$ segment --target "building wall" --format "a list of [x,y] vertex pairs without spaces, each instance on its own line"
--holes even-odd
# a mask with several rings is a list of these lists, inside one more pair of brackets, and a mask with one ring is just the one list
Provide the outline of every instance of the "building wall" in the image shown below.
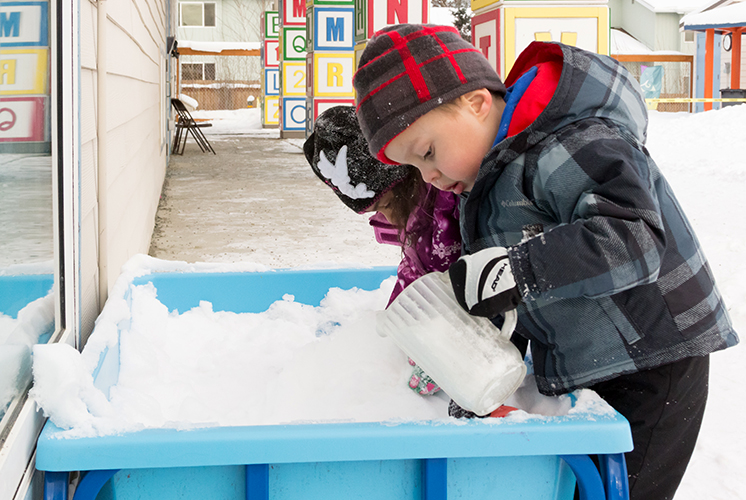
[[683,33],[679,31],[679,23],[682,15],[674,13],[659,13],[655,15],[655,44],[652,50],[666,50],[681,51],[683,42]]
[[640,41],[655,51],[656,43],[656,23],[655,14],[647,8],[633,0],[615,0],[609,6],[617,12],[612,11],[611,26],[617,28],[621,28]]
[[[103,193],[108,203],[108,216],[103,226],[108,248],[106,282],[109,290],[118,276],[122,266],[132,255],[148,251],[168,159],[169,64],[166,52],[166,37],[174,32],[175,3],[170,0],[106,0],[107,24],[105,28],[107,37],[106,158],[107,186]],[[101,243],[102,224],[98,219],[98,201],[97,68],[96,60],[97,34],[97,7],[95,2],[83,0],[80,4],[80,52],[81,56],[80,89],[81,115],[80,194],[81,280],[81,337],[86,338],[100,309],[98,254]]]
[[[215,3],[216,27],[178,27],[177,39],[203,41],[256,42],[260,41],[260,16],[264,9],[264,0],[205,0]],[[191,3],[197,2],[200,0],[184,0]]]

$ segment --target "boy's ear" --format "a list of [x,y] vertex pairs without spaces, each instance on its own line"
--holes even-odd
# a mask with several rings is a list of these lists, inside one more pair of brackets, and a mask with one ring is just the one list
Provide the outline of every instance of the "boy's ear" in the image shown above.
[[493,98],[491,92],[486,87],[465,93],[462,97],[466,105],[474,115],[480,118],[486,118],[489,114],[492,104]]

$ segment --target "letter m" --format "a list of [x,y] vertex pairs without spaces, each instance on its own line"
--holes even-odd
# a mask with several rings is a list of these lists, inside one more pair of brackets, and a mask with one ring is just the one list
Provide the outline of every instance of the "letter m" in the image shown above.
[[[387,0],[387,24],[408,23],[408,0]],[[397,22],[395,19],[395,15],[398,20]]]
[[0,12],[0,37],[18,37],[20,30],[20,18],[21,12],[14,12],[8,13],[4,12]]
[[293,17],[306,17],[306,0],[293,0]]
[[344,17],[335,18],[329,17],[331,18],[327,18],[327,32],[326,37],[327,41],[344,41]]

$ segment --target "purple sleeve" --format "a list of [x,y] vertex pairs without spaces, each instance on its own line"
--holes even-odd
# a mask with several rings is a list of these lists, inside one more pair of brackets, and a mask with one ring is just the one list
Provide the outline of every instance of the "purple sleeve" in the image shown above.
[[403,257],[398,267],[397,274],[397,282],[389,300],[389,304],[398,296],[401,291],[418,278],[430,272],[447,270],[450,266],[461,254],[461,239],[458,219],[459,211],[459,204],[457,195],[428,186],[428,196],[434,196],[431,212],[427,213],[422,208],[418,208],[410,218],[407,224],[408,231],[423,220],[428,220],[429,224],[419,230],[419,237],[413,244],[403,249]]

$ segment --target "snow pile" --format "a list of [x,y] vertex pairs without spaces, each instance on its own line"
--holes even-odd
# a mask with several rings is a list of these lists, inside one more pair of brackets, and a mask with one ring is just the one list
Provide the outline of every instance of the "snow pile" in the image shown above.
[[221,135],[244,134],[249,136],[266,137],[279,137],[279,129],[261,129],[261,108],[245,108],[245,109],[229,110],[198,110],[191,113],[194,120],[207,120],[213,126],[201,129],[205,134],[210,136]]
[[736,331],[741,336],[742,344],[711,356],[710,389],[705,416],[694,454],[674,500],[725,499],[743,498],[746,480],[742,472],[745,464],[743,451],[746,447],[746,429],[732,418],[746,410],[746,392],[742,381],[746,352],[743,345],[746,328],[746,267],[744,260],[743,218],[746,213],[746,158],[743,153],[746,149],[746,104],[698,114],[650,112],[648,149],[671,185],[693,226],[711,266]]
[[[423,398],[409,389],[407,383],[412,370],[405,356],[390,339],[380,337],[375,330],[375,314],[386,305],[396,278],[385,279],[380,288],[372,291],[331,289],[318,307],[299,303],[289,294],[270,306],[269,310],[259,314],[216,311],[205,301],[187,312],[171,311],[157,299],[157,291],[152,284],[132,285],[132,279],[155,268],[187,271],[245,271],[249,265],[215,265],[175,263],[139,256],[129,263],[114,288],[83,354],[64,344],[38,345],[34,347],[34,387],[29,394],[62,431],[61,437],[101,436],[150,428],[190,428],[210,426],[266,425],[283,423],[397,421],[448,419],[447,408],[449,398],[443,393]],[[539,395],[532,375],[506,404],[523,409],[510,417],[515,420],[568,414],[572,406],[570,397],[551,398]],[[119,342],[120,371],[117,383],[108,389],[95,387],[93,375],[102,354]],[[574,408],[574,412],[610,413],[608,405],[596,401]]]

